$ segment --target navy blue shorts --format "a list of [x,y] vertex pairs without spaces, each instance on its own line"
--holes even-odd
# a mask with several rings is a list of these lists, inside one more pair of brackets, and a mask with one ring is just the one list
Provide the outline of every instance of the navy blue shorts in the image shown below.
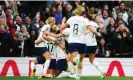
[[41,56],[46,52],[48,51],[47,47],[37,47],[35,48],[36,50],[36,55],[37,53],[40,57]]
[[42,64],[45,63],[46,59],[42,56],[38,56],[37,58],[38,64]]
[[42,64],[45,63],[46,60],[45,59],[43,56],[44,53],[48,51],[49,50],[45,47],[36,47],[36,54],[40,55],[37,57],[38,64]]
[[85,47],[86,54],[90,53],[94,53],[95,55],[97,48],[97,46],[86,46],[86,49]]
[[61,59],[57,61],[56,65],[56,69],[62,71],[66,71],[67,69],[67,63],[66,59]]
[[51,60],[50,64],[49,69],[56,69],[56,59],[51,59]]
[[86,44],[76,43],[69,43],[68,46],[69,50],[67,51],[71,53],[74,52],[79,52],[80,54],[84,54],[85,52],[85,50]]

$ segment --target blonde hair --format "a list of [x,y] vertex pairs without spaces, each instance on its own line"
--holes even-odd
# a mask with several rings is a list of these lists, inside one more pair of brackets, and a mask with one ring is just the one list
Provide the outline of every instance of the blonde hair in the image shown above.
[[85,8],[79,5],[77,7],[73,12],[75,15],[81,15],[85,12]]
[[51,23],[52,21],[53,23],[53,18],[55,17],[48,17],[46,21],[44,22],[47,24]]

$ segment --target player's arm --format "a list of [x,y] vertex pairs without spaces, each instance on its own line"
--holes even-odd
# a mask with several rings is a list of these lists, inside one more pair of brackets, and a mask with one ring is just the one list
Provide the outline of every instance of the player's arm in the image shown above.
[[42,41],[44,39],[48,41],[48,42],[52,42],[52,41],[45,33],[44,31],[42,37],[43,38]]
[[49,35],[55,38],[65,37],[64,36],[63,34],[57,34],[51,33],[46,31],[45,34]]
[[43,41],[39,38],[38,37],[36,41],[35,39],[35,44],[37,45]]
[[69,25],[66,23],[64,24],[62,24],[59,28],[60,31],[64,30],[66,27],[67,29]]
[[88,31],[90,31],[98,36],[101,36],[101,34],[95,30],[89,25],[88,27]]
[[60,41],[58,44],[58,46],[64,50],[66,50],[65,44],[64,46]]

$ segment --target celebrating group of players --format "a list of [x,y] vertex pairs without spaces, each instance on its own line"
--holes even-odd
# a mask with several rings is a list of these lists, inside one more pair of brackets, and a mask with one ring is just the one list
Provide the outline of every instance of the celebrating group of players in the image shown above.
[[[41,74],[39,77],[39,78],[46,77],[54,78],[54,77],[58,78],[67,77],[74,78],[78,80],[80,79],[80,76],[82,71],[83,65],[82,66],[84,56],[86,53],[89,57],[89,60],[91,64],[95,66],[101,73],[101,79],[104,79],[105,77],[105,73],[100,65],[96,62],[95,58],[95,54],[97,47],[96,35],[100,37],[102,35],[95,30],[100,26],[104,26],[100,23],[99,18],[99,16],[96,16],[94,21],[90,20],[89,20],[83,16],[85,11],[84,7],[80,6],[78,6],[74,11],[75,16],[70,17],[67,21],[63,20],[63,21],[59,28],[55,26],[55,21],[54,17],[49,17],[46,21],[46,25],[44,25],[41,29],[40,33],[37,40],[35,42],[35,46],[37,50],[38,54],[40,54],[40,56],[32,60],[31,65],[32,72],[31,73],[30,77],[32,78],[35,76],[36,68],[35,69],[36,64],[41,64],[43,65],[43,69]],[[68,43],[68,50],[66,51],[65,43],[65,39]],[[47,73],[47,70],[49,70],[49,73]]]

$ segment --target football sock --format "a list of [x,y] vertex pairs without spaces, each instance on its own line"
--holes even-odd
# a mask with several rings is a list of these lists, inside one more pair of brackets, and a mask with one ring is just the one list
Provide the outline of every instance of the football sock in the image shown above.
[[51,60],[46,60],[44,64],[43,63],[44,67],[43,70],[43,74],[46,74],[49,67],[50,63]]

